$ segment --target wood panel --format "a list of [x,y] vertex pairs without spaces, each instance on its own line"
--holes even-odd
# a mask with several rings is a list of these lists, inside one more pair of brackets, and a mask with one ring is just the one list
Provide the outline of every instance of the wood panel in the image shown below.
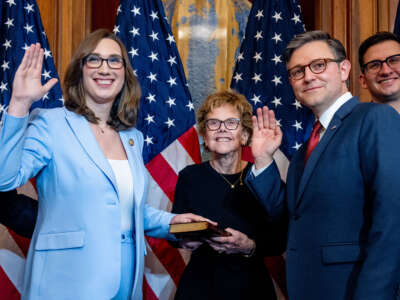
[[61,0],[57,1],[51,0],[37,0],[41,15],[42,20],[50,45],[53,56],[59,76],[62,79],[69,62],[74,51],[81,41],[90,30],[91,26],[91,14],[92,0],[82,0],[78,1],[74,0]]

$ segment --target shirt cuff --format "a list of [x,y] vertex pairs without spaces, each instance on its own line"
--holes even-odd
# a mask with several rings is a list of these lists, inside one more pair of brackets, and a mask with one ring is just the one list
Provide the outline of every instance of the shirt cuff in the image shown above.
[[252,165],[251,170],[252,174],[253,172],[254,177],[256,177],[269,167],[272,163],[271,161],[269,164],[264,167],[260,169],[255,169],[255,165]]

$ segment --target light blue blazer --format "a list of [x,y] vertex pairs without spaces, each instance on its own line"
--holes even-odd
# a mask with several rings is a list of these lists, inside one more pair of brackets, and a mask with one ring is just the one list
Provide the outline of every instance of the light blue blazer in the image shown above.
[[[21,186],[35,175],[39,201],[39,212],[27,259],[22,299],[58,300],[67,299],[109,300],[117,293],[120,283],[121,263],[121,213],[117,186],[112,169],[93,135],[88,122],[85,118],[64,108],[47,110],[36,110],[24,118],[17,118],[4,114],[0,132],[0,190],[5,191]],[[152,208],[146,204],[146,198],[148,183],[147,173],[142,158],[143,137],[139,131],[133,128],[119,133],[129,161],[134,181],[135,204],[134,208],[135,236],[136,240],[135,277],[132,299],[142,299],[142,285],[144,266],[145,244],[144,233],[153,237],[169,238],[168,229],[172,214]]]

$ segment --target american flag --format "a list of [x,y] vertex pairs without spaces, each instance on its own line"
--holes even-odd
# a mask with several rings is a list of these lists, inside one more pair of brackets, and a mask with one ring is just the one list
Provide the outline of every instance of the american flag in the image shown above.
[[246,32],[236,59],[236,64],[230,87],[244,94],[252,105],[254,110],[265,105],[274,110],[277,120],[283,132],[283,141],[280,149],[289,160],[307,138],[312,130],[313,118],[311,111],[304,107],[296,100],[289,83],[286,67],[283,58],[283,53],[289,41],[297,34],[305,31],[301,16],[301,9],[296,0],[254,0],[252,8],[248,18]]
[[[194,127],[195,123],[194,108],[188,88],[183,68],[172,32],[167,20],[161,0],[121,0],[117,13],[117,20],[114,29],[114,33],[119,36],[124,43],[130,56],[131,64],[142,88],[142,95],[139,112],[138,127],[144,135],[145,140],[143,155],[146,166],[150,174],[150,187],[148,197],[149,204],[157,208],[169,211],[171,209],[178,172],[187,165],[201,162],[197,132]],[[179,250],[172,248],[166,241],[147,237],[148,247],[148,254],[146,258],[146,264],[144,286],[144,299],[169,299],[174,292],[180,277],[186,265],[186,259]]]
[[[283,132],[283,140],[279,150],[275,155],[275,160],[278,165],[283,179],[285,180],[288,162],[292,156],[308,138],[312,128],[314,118],[310,110],[304,107],[296,100],[289,82],[285,63],[283,57],[283,53],[288,43],[296,34],[304,32],[305,28],[301,18],[301,9],[296,0],[254,0],[248,19],[245,35],[238,54],[231,84],[231,88],[245,95],[255,111],[257,107],[267,106],[275,112],[277,121]],[[284,261],[282,257],[266,258],[266,263],[272,277],[279,287],[282,294],[286,294],[284,272]]]
[[[39,42],[44,49],[45,56],[42,74],[42,83],[46,82],[51,78],[58,78],[49,44],[42,24],[39,9],[35,0],[2,0],[0,14],[0,99],[0,120],[2,115],[7,109],[11,96],[13,79],[17,68],[22,59],[26,48],[31,44]],[[10,300],[19,299],[22,285],[23,268],[27,251],[29,240],[22,238],[3,227],[0,228],[0,300]],[[57,107],[63,105],[62,93],[59,82],[51,91],[33,105],[31,109],[38,107],[49,108]]]

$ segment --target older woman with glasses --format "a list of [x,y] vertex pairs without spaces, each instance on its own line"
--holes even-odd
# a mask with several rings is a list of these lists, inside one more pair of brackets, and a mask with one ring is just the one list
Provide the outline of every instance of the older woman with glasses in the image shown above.
[[140,96],[140,88],[129,63],[127,52],[120,40],[114,35],[105,30],[98,30],[89,35],[81,44],[74,55],[65,75],[64,86],[65,107],[48,110],[36,110],[29,114],[30,105],[48,92],[57,80],[52,78],[45,85],[41,85],[41,75],[44,53],[39,44],[33,45],[27,50],[14,78],[13,92],[8,111],[4,116],[0,139],[0,190],[10,190],[22,185],[30,178],[36,176],[39,203],[37,220],[26,262],[22,299],[69,299],[140,299],[144,266],[145,244],[144,233],[155,237],[172,238],[168,233],[170,223],[206,219],[190,214],[176,215],[154,209],[146,204],[148,180],[142,158],[143,136],[135,127]]
[[172,212],[179,213],[189,212],[202,215],[217,222],[231,235],[226,237],[214,237],[207,240],[182,240],[181,246],[193,251],[189,262],[180,280],[175,299],[276,299],[273,285],[264,263],[264,255],[279,255],[284,247],[285,234],[275,228],[268,221],[268,215],[243,182],[252,165],[242,159],[242,146],[249,145],[252,134],[252,108],[244,96],[233,91],[223,91],[210,95],[199,110],[197,116],[200,133],[204,140],[205,147],[210,153],[211,159],[201,164],[186,167],[179,174]]

